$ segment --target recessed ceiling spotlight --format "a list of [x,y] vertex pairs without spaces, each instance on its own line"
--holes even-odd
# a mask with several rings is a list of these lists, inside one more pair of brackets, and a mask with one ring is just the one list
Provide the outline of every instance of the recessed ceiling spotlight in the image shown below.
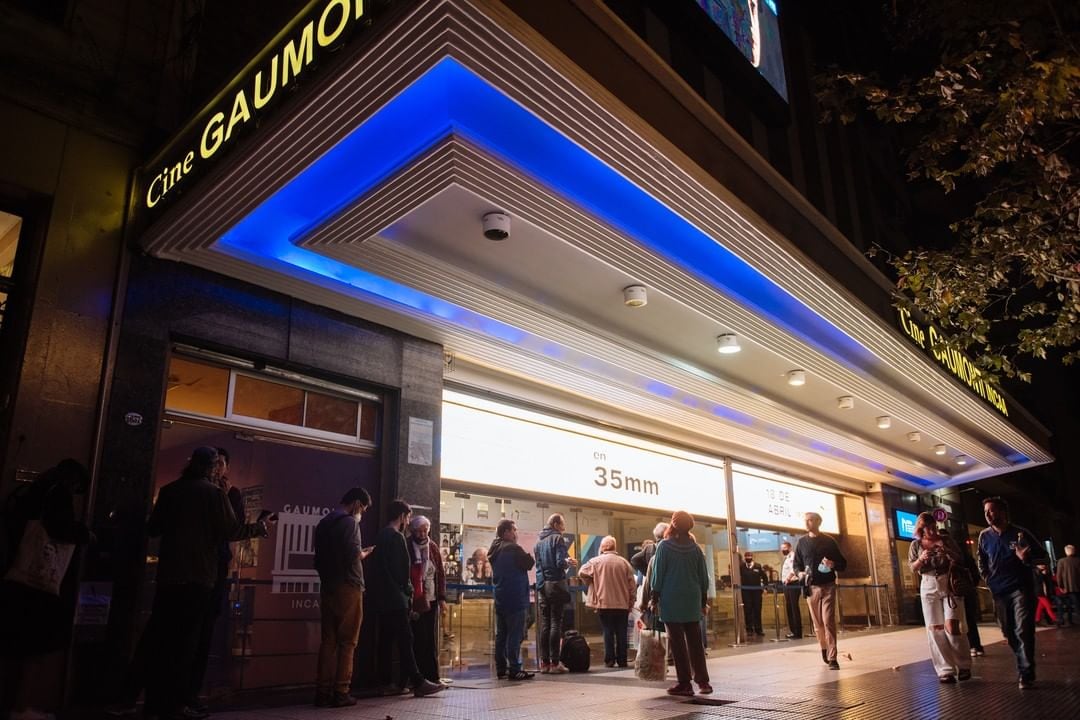
[[639,285],[631,285],[623,288],[624,304],[629,307],[641,307],[647,305],[647,291],[645,286]]
[[727,333],[717,336],[717,352],[723,354],[732,354],[740,352],[741,348],[736,335],[731,333]]
[[854,408],[855,400],[854,396],[842,396],[837,398],[837,405],[839,409],[843,409],[848,410]]
[[936,455],[944,455],[946,452],[946,446],[943,444],[938,444],[934,446],[933,450]]
[[804,386],[806,381],[805,371],[799,369],[789,371],[786,375],[788,384],[792,386]]
[[921,442],[921,432],[914,431],[907,433],[907,439],[912,442]]
[[891,427],[891,416],[880,416],[876,418],[876,424],[879,429],[887,429]]
[[955,460],[956,464],[960,465],[964,465],[968,464],[969,458],[965,455],[956,455]]

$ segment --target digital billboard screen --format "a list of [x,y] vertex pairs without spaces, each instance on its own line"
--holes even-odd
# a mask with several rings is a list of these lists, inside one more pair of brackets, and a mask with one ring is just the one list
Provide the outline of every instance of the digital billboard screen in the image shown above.
[[779,25],[777,0],[696,0],[698,5],[740,51],[747,60],[784,100],[788,100]]
[[899,510],[895,510],[896,520],[896,528],[897,536],[904,539],[915,539],[914,531],[917,518],[916,514],[906,512]]

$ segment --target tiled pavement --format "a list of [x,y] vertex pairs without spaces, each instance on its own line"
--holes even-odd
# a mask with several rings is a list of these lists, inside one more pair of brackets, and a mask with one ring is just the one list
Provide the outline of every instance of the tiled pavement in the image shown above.
[[437,718],[472,720],[709,720],[724,718],[812,720],[974,719],[989,720],[1080,719],[1080,628],[1039,630],[1037,640],[1039,678],[1036,689],[1018,690],[1013,656],[994,627],[981,627],[986,648],[987,656],[974,659],[974,679],[957,685],[940,685],[929,662],[924,630],[915,627],[875,635],[845,634],[840,641],[840,671],[828,671],[813,640],[709,659],[709,670],[716,693],[700,700],[715,704],[700,705],[665,695],[666,683],[641,683],[627,670],[595,670],[585,675],[541,676],[526,682],[482,681],[459,683],[439,695],[418,700],[407,696],[361,700],[356,707],[332,710],[298,706],[215,713],[216,720],[433,720]]

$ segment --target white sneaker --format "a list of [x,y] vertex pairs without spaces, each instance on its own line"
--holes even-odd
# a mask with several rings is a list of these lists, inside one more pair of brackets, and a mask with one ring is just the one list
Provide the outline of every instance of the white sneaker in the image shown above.
[[562,674],[570,672],[565,666],[561,664],[554,664],[550,667],[549,674]]

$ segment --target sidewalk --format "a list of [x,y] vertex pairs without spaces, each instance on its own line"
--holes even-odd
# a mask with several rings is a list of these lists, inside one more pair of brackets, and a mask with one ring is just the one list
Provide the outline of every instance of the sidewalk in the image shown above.
[[840,639],[840,671],[828,671],[814,642],[782,643],[773,648],[710,659],[709,669],[715,694],[705,697],[675,699],[664,692],[669,683],[645,683],[634,678],[632,670],[594,670],[584,675],[543,676],[517,683],[489,680],[460,683],[433,697],[416,699],[407,696],[362,700],[356,707],[334,710],[295,706],[214,714],[218,720],[429,720],[440,718],[471,720],[701,720],[732,718],[815,720],[974,719],[986,720],[1080,718],[1080,662],[1075,653],[1080,641],[1080,628],[1039,630],[1037,637],[1038,683],[1034,690],[1018,690],[1013,655],[994,626],[980,626],[988,655],[973,659],[973,680],[955,685],[940,685],[929,662],[925,631],[919,627],[872,635],[846,634]]

